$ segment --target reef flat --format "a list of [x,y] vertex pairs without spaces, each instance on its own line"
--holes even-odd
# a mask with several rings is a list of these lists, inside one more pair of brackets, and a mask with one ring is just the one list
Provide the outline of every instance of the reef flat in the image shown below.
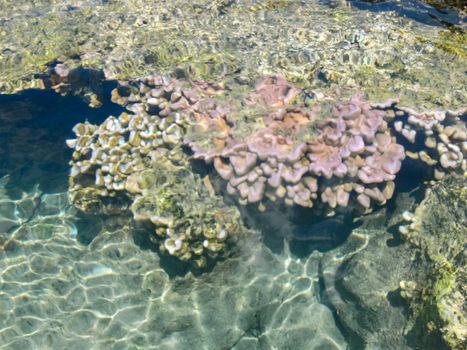
[[380,12],[353,9],[344,2],[331,7],[320,1],[307,2],[258,0],[218,1],[203,0],[189,1],[124,0],[106,1],[89,0],[75,1],[31,1],[19,0],[12,7],[9,1],[0,3],[0,91],[6,93],[45,86],[40,73],[48,74],[48,66],[60,61],[71,68],[82,67],[103,72],[106,79],[131,80],[157,72],[164,74],[169,73],[216,82],[233,77],[245,77],[253,80],[260,76],[279,73],[304,88],[317,89],[329,94],[336,90],[363,89],[374,103],[390,97],[400,98],[403,106],[416,108],[420,110],[437,108],[454,109],[461,107],[466,98],[466,39],[461,18],[447,29],[442,21],[436,22],[427,14],[419,11],[418,21],[407,18],[394,11]]

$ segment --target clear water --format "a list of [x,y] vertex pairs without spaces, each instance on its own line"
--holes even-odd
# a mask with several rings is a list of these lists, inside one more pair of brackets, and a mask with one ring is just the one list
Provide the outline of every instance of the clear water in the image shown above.
[[[70,204],[67,194],[70,152],[64,140],[73,137],[72,126],[85,120],[98,124],[110,115],[118,115],[123,109],[110,101],[110,91],[117,83],[113,80],[104,87],[104,106],[93,109],[77,96],[61,96],[51,91],[28,90],[14,95],[0,95],[0,349],[204,349],[208,350],[227,349],[416,349],[418,339],[408,336],[408,308],[390,293],[398,288],[397,276],[387,275],[386,265],[375,266],[372,255],[348,273],[354,255],[365,257],[369,249],[382,249],[371,238],[371,230],[363,230],[362,220],[311,220],[298,210],[292,218],[278,212],[250,215],[244,212],[243,221],[258,231],[240,242],[237,253],[231,258],[220,261],[206,271],[198,271],[157,253],[144,228],[132,226],[126,218],[107,219],[103,217],[81,213]],[[402,20],[401,31],[412,30],[417,36],[425,30],[431,36],[454,25],[461,28],[466,24],[462,12],[457,10],[439,10],[417,1],[388,2],[373,4],[362,2],[312,1],[329,23],[316,24],[318,33],[332,27],[334,37],[348,37],[347,26],[329,25],[346,11],[343,21],[352,22],[352,33],[358,32],[359,17],[364,15],[366,27],[372,16],[389,10],[392,23]],[[465,78],[465,67],[457,56],[424,55],[422,47],[407,47],[407,66],[415,57],[438,73],[433,76],[446,84],[444,100],[437,105],[442,108],[465,106],[465,86],[456,80],[447,84],[449,74]],[[292,77],[305,66],[296,56],[288,62],[298,71],[280,65],[281,57],[275,60],[271,42],[258,45],[258,50],[236,38],[231,43],[234,52],[238,44],[236,63],[244,64],[245,73],[257,66],[259,75],[288,69]],[[376,83],[367,83],[349,68],[355,76],[352,89],[363,90],[378,100],[380,83],[385,97],[389,92],[420,105],[433,103],[430,93],[433,84],[425,77],[409,82],[423,92],[418,101],[405,93],[404,70],[392,71],[393,85],[379,82],[380,76],[375,72]],[[288,34],[281,33],[275,11],[283,11],[284,28],[289,29],[294,19],[307,27],[313,26],[300,16],[300,8],[307,9],[308,1],[266,1],[256,12],[267,22],[271,12],[271,34],[277,34],[278,43],[283,44]],[[423,169],[405,169],[398,185],[398,196],[380,211],[388,215],[403,210],[403,201],[419,202]],[[376,215],[365,224],[385,241],[398,240],[389,229],[389,220]],[[361,301],[366,298],[385,305],[376,311],[390,310],[391,322],[386,323]],[[310,86],[327,92],[336,90],[328,76],[317,73]],[[344,294],[347,278],[359,279],[361,295]],[[212,2],[223,8],[243,3],[234,1]],[[340,59],[339,45],[332,41],[335,62]],[[283,234],[293,228],[299,231],[291,241]],[[389,254],[391,264],[397,264],[397,247]],[[225,33],[236,31],[228,21]],[[191,47],[196,40],[189,38],[186,45]],[[291,43],[289,54],[293,56],[295,43]],[[228,47],[223,37],[219,47]],[[255,62],[265,52],[271,55]],[[249,53],[253,62],[243,61]],[[448,56],[453,62],[440,61]],[[159,67],[168,71],[177,67]],[[112,1],[96,2],[103,6]],[[226,15],[220,11],[219,22]],[[365,27],[367,35],[374,35]]]

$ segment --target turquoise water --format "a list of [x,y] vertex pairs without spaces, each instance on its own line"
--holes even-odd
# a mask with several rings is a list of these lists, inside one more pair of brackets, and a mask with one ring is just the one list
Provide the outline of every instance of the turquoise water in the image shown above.
[[[395,182],[394,197],[367,216],[343,211],[333,216],[298,207],[270,206],[263,214],[256,207],[240,205],[226,193],[212,167],[195,161],[190,169],[201,179],[211,175],[214,190],[228,206],[238,207],[248,234],[235,242],[229,255],[210,260],[204,269],[196,269],[161,250],[152,227],[133,219],[129,210],[113,215],[93,209],[85,213],[74,206],[68,192],[72,150],[66,146],[66,140],[74,138],[73,125],[87,121],[98,126],[111,115],[118,116],[125,108],[111,101],[111,91],[119,83],[111,78],[101,86],[102,107],[88,107],[89,100],[70,94],[62,96],[52,91],[27,90],[13,95],[0,95],[0,349],[237,349],[449,349],[439,329],[425,339],[416,330],[408,300],[401,296],[401,281],[423,275],[425,266],[416,260],[418,253],[401,236],[399,228],[403,211],[413,212],[425,197],[432,178],[427,169],[407,157]],[[462,31],[466,21],[461,10],[438,10],[421,2],[411,1],[371,3],[357,1],[345,4],[356,14],[352,21],[358,22],[359,12],[368,15],[389,11],[394,21],[402,20],[417,33],[442,30],[455,25]],[[465,87],[454,79],[442,102],[431,100],[424,95],[421,100],[436,104],[439,111],[466,107]],[[321,89],[334,98],[339,97],[328,69],[317,70],[305,94],[317,97]],[[227,91],[241,91],[243,75],[227,68]],[[431,85],[423,79],[412,81],[411,91],[429,91]],[[316,2],[327,15],[344,4],[332,2]],[[402,94],[397,78],[402,70],[389,74],[394,84],[387,90]],[[378,84],[366,86],[379,103],[378,85],[388,86],[377,78]],[[284,73],[269,70],[274,60],[267,58],[269,66],[257,65],[261,73]],[[355,72],[352,90],[365,89]],[[465,113],[452,118],[465,127]],[[299,10],[284,15],[290,23]],[[185,78],[185,67],[172,75]],[[287,2],[299,8],[307,2]],[[268,2],[281,8],[283,2]],[[259,51],[249,47],[254,58]],[[337,28],[335,36],[346,35]],[[417,48],[406,48],[412,52],[425,49]],[[268,17],[264,9],[257,15]],[[193,154],[192,150],[184,148],[185,154]],[[435,58],[426,56],[430,65]],[[186,188],[187,193],[198,190]]]

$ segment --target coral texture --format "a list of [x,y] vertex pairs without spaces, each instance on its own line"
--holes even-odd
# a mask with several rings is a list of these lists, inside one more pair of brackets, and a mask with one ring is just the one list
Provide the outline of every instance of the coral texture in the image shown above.
[[[77,124],[73,130],[77,138],[67,140],[67,145],[74,149],[70,179],[70,194],[72,202],[80,209],[87,212],[99,211],[108,214],[118,214],[131,211],[135,220],[151,223],[155,226],[155,238],[161,250],[184,261],[190,261],[198,267],[205,266],[207,257],[216,257],[219,253],[223,253],[226,242],[241,231],[238,209],[226,206],[214,192],[208,178],[203,181],[189,170],[188,157],[181,151],[182,137],[187,119],[180,111],[196,110],[197,97],[194,92],[182,88],[178,81],[160,77],[151,77],[142,82],[140,91],[149,93],[144,103],[135,103],[128,107],[133,113],[123,113],[118,117],[109,116],[100,126],[84,123]],[[123,86],[113,92],[113,97],[125,105],[131,97],[128,93],[126,98],[120,95],[130,91]]]
[[[220,81],[241,76],[253,79],[276,71],[303,87],[331,94],[337,89],[363,89],[372,99],[381,100],[390,97],[399,97],[404,106],[415,108],[459,108],[465,104],[467,93],[464,88],[467,84],[464,22],[462,15],[435,9],[415,1],[394,4],[395,11],[359,11],[353,6],[330,6],[324,1],[282,1],[260,0],[227,1],[198,0],[188,2],[184,0],[139,0],[125,1],[69,0],[58,1],[42,0],[16,0],[13,7],[10,1],[0,1],[0,11],[3,15],[5,30],[0,33],[0,50],[2,57],[0,64],[0,93],[9,93],[48,86],[48,77],[37,76],[41,73],[55,75],[48,67],[62,62],[72,70],[81,67],[102,72],[107,80],[132,80],[157,72],[168,74],[176,70],[178,76],[211,81]],[[450,30],[439,30],[445,25]]]
[[[158,237],[164,240],[161,249],[188,261],[203,247],[212,252],[221,249],[224,238],[215,237],[226,229],[227,223],[222,223],[205,230],[193,236],[189,231],[189,224],[183,223],[179,233],[171,233],[178,224],[154,218],[167,216],[168,208],[163,207],[156,193],[167,186],[153,179],[162,163],[175,178],[180,168],[189,171],[189,157],[213,166],[211,175],[217,174],[225,191],[242,205],[255,204],[262,212],[272,205],[311,207],[319,214],[333,215],[338,211],[367,214],[376,206],[385,204],[394,194],[396,177],[406,156],[427,165],[434,179],[441,179],[451,172],[466,171],[467,134],[464,120],[465,110],[419,113],[411,109],[399,107],[396,99],[379,104],[370,104],[361,93],[354,96],[346,103],[310,95],[289,83],[282,76],[269,76],[261,79],[254,89],[237,93],[225,85],[200,82],[188,82],[161,76],[151,76],[137,81],[121,83],[112,93],[113,101],[125,106],[130,113],[108,118],[99,126],[83,123],[75,126],[76,139],[67,140],[67,144],[74,149],[70,179],[70,194],[76,206],[85,211],[96,209],[110,213],[132,210],[135,218],[155,223]],[[210,196],[200,195],[198,201],[209,197],[219,207],[223,207],[208,176],[203,186]],[[191,216],[190,204],[184,203],[179,218]],[[213,215],[192,221],[210,225]],[[201,181],[197,175],[192,178],[193,187],[200,188]],[[175,188],[183,183],[189,176],[171,183]],[[219,247],[212,249],[212,238]],[[146,208],[154,206],[152,213]],[[141,213],[141,202],[145,208]]]
[[[264,208],[266,199],[273,202],[281,199],[288,205],[298,205],[306,207],[313,207],[315,203],[324,204],[333,209],[338,206],[347,207],[350,202],[369,210],[372,202],[383,204],[392,196],[392,183],[404,157],[404,148],[391,136],[384,118],[386,110],[374,108],[359,95],[354,97],[348,104],[336,105],[329,116],[323,119],[312,109],[288,105],[286,96],[296,88],[291,87],[283,92],[283,96],[261,100],[269,110],[278,105],[282,107],[264,115],[264,127],[243,139],[239,140],[225,132],[224,147],[213,151],[203,152],[195,142],[186,141],[194,151],[194,157],[209,162],[213,161],[214,167],[221,177],[228,181],[227,188],[228,193],[237,197],[240,204],[260,203],[260,208]],[[209,125],[227,124],[216,120],[226,117],[220,115],[213,118],[207,116]],[[265,94],[263,87],[264,82],[258,84],[263,91],[257,89],[254,95]],[[272,94],[277,90],[277,86],[271,85]]]
[[[263,107],[263,126],[251,134],[240,137],[235,132],[235,119],[225,114],[204,114],[197,122],[194,133],[209,133],[205,138],[211,137],[210,148],[203,147],[197,140],[193,141],[189,131],[185,141],[193,150],[195,158],[211,163],[222,178],[227,181],[227,192],[238,198],[239,204],[259,203],[259,209],[265,209],[265,202],[283,200],[285,204],[312,207],[316,204],[330,212],[337,208],[353,207],[367,212],[375,205],[384,204],[394,193],[394,180],[405,157],[405,147],[409,147],[408,155],[433,167],[435,179],[440,179],[450,172],[466,168],[464,157],[466,152],[466,124],[458,117],[466,111],[418,113],[410,109],[398,107],[396,99],[380,104],[370,104],[360,95],[356,95],[347,103],[336,103],[328,112],[318,105],[305,108],[302,103],[293,103],[300,91],[280,77],[266,77],[258,83],[256,89],[243,102],[248,106],[255,103]],[[418,133],[424,137],[424,143],[414,143]]]
[[137,185],[139,194],[135,196],[131,209],[135,221],[151,222],[155,227],[154,241],[159,245],[160,251],[176,257],[183,261],[189,261],[199,268],[205,267],[207,258],[216,258],[220,255],[225,256],[228,252],[225,248],[228,240],[233,241],[243,232],[238,211],[235,207],[229,207],[224,204],[221,198],[206,190],[201,179],[183,166],[175,168],[170,162],[160,159],[154,168],[135,174],[134,180]]

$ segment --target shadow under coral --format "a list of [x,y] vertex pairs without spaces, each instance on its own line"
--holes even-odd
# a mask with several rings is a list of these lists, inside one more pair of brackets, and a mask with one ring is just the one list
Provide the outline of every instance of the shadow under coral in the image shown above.
[[[95,109],[88,107],[81,98],[74,96],[61,96],[53,91],[27,90],[19,94],[11,95],[0,95],[0,177],[9,174],[10,178],[8,186],[9,190],[19,189],[26,190],[37,184],[42,191],[49,192],[59,192],[67,190],[68,184],[69,161],[72,152],[65,144],[65,139],[73,137],[72,128],[76,123],[87,120],[94,123],[99,123],[112,114],[120,114],[123,108],[106,100],[101,108]],[[115,84],[109,81],[103,85],[109,96]]]
[[[325,252],[333,250],[343,244],[354,230],[363,224],[383,230],[389,229],[394,238],[388,245],[397,245],[402,243],[397,230],[398,226],[392,228],[388,226],[387,218],[391,217],[397,208],[398,197],[412,196],[416,202],[420,202],[424,197],[425,181],[430,180],[430,174],[427,168],[407,157],[403,162],[402,169],[395,181],[395,196],[383,206],[378,207],[368,216],[361,216],[350,211],[342,211],[331,217],[324,217],[315,210],[296,206],[290,207],[283,205],[268,208],[267,212],[260,212],[254,205],[241,206],[236,203],[224,193],[224,200],[232,205],[238,205],[243,221],[247,227],[261,231],[264,244],[275,253],[280,254],[286,249],[284,242],[288,242],[288,248],[293,256],[300,258],[306,258],[314,251]],[[384,208],[385,212],[381,216],[377,213]],[[203,173],[207,173],[205,168]]]

